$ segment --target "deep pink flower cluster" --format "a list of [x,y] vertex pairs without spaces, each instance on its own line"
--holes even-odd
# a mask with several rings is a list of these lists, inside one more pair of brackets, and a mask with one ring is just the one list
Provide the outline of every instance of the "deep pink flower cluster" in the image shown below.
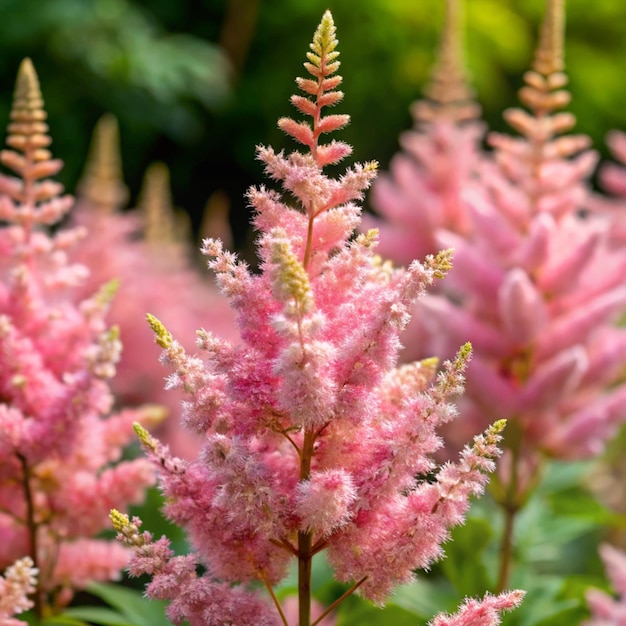
[[113,504],[140,502],[155,473],[145,459],[118,462],[123,448],[132,437],[132,422],[150,423],[151,411],[122,411],[111,416],[112,399],[107,381],[114,373],[120,347],[117,330],[106,326],[105,315],[114,290],[110,283],[76,304],[75,291],[85,278],[87,268],[69,263],[69,250],[84,233],[79,230],[58,229],[54,234],[50,230],[72,207],[72,198],[61,195],[63,186],[47,178],[59,172],[61,161],[51,159],[45,114],[37,77],[29,60],[24,61],[19,70],[7,141],[10,149],[0,152],[0,161],[18,177],[0,176],[0,284],[0,569],[28,554],[40,572],[34,603],[39,615],[45,606],[62,604],[70,600],[72,590],[94,579],[107,579],[117,575],[127,561],[126,551],[114,542],[90,539],[107,526],[108,511]]
[[[408,322],[410,308],[436,278],[442,277],[450,267],[450,251],[412,262],[407,269],[394,269],[375,254],[377,234],[373,231],[351,238],[361,214],[356,203],[375,176],[376,164],[355,165],[337,179],[325,175],[324,166],[338,163],[352,151],[343,141],[320,142],[321,135],[346,125],[348,115],[322,115],[322,109],[341,101],[334,22],[327,11],[315,34],[305,67],[312,77],[296,79],[304,95],[291,96],[296,109],[313,119],[311,124],[282,117],[278,125],[309,150],[287,154],[259,146],[258,155],[270,177],[280,182],[289,199],[262,186],[249,192],[259,238],[260,273],[253,273],[217,240],[204,240],[203,250],[237,316],[242,339],[235,345],[204,330],[198,331],[199,354],[188,354],[158,319],[148,316],[166,364],[173,370],[168,384],[187,393],[183,419],[189,428],[207,437],[200,457],[189,462],[175,457],[143,428],[136,427],[143,444],[158,469],[168,518],[186,529],[194,552],[175,557],[167,540],[139,530],[140,522],[114,510],[111,517],[122,541],[136,550],[129,571],[152,575],[148,596],[170,600],[168,614],[173,623],[259,625],[288,623],[271,589],[286,576],[290,563],[297,559],[299,575],[299,625],[310,625],[310,577],[312,557],[324,550],[337,578],[381,605],[395,586],[413,580],[415,571],[440,558],[449,528],[463,521],[470,496],[481,492],[493,467],[503,422],[497,422],[462,452],[460,461],[437,467],[431,456],[442,446],[436,430],[457,414],[449,399],[461,391],[469,350],[468,344],[437,373],[434,358],[398,367],[399,334]],[[521,593],[486,598],[484,606],[470,603],[458,619],[440,617],[440,624],[473,624],[480,611],[495,623],[495,612],[519,604]],[[258,588],[259,581],[268,589],[266,599]]]

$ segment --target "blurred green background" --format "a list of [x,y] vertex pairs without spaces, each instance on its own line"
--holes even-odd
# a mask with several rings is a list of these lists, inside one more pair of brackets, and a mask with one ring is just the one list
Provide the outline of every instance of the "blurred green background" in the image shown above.
[[[238,236],[245,232],[248,215],[243,195],[248,185],[264,182],[261,165],[254,158],[254,145],[261,143],[291,149],[290,141],[275,128],[278,117],[294,113],[287,99],[295,90],[294,77],[303,73],[302,62],[313,32],[325,8],[331,8],[337,25],[346,97],[339,109],[352,115],[352,123],[341,136],[355,146],[355,160],[377,159],[385,169],[397,146],[397,135],[412,124],[407,106],[420,95],[436,52],[444,0],[237,0],[0,0],[0,120],[7,120],[16,70],[22,57],[31,56],[38,71],[50,120],[54,154],[67,163],[60,178],[72,192],[83,165],[93,125],[102,113],[112,111],[120,121],[125,177],[134,203],[145,168],[156,159],[170,165],[175,203],[189,212],[196,229],[206,200],[213,191],[225,190],[231,202],[231,221]],[[579,131],[591,134],[596,147],[604,153],[603,136],[610,128],[626,128],[626,2],[622,0],[568,0],[566,59]],[[489,128],[502,129],[501,111],[516,102],[515,92],[530,61],[545,0],[465,0],[467,66]]]

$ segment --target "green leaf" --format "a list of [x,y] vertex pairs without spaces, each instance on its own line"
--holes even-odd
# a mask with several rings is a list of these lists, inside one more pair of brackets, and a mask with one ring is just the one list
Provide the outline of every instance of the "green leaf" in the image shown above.
[[356,624],[371,626],[389,626],[391,623],[394,626],[416,626],[416,619],[415,615],[398,606],[390,605],[384,608],[379,608],[373,605],[369,602],[358,596],[351,596],[341,604],[338,610],[338,618],[336,626],[353,626]]
[[67,616],[90,623],[100,624],[110,626],[133,626],[121,613],[105,607],[93,606],[78,606],[69,608],[64,611],[63,616]]
[[447,582],[441,579],[436,580],[423,578],[419,578],[415,582],[399,587],[389,600],[389,605],[393,605],[404,609],[423,621],[430,619],[433,615],[444,610],[452,610],[459,602],[458,595]]
[[[72,617],[64,613],[62,614],[56,615],[45,618],[42,622],[32,621],[29,620],[28,623],[38,626],[90,626],[88,623],[80,619]],[[22,614],[19,619],[23,619]]]
[[456,527],[451,534],[452,538],[450,542],[445,545],[446,556],[441,564],[441,568],[446,577],[454,586],[458,594],[462,596],[480,595],[491,586],[488,572],[481,555],[488,548],[493,536],[493,530],[488,520],[479,518],[469,518],[465,525]]
[[575,517],[586,520],[595,524],[612,526],[622,528],[626,527],[626,516],[614,513],[599,502],[590,494],[579,487],[571,487],[550,495],[549,500],[553,510],[556,515]]
[[88,587],[89,592],[104,601],[112,607],[119,610],[130,626],[171,626],[165,615],[166,602],[150,600],[144,597],[140,591],[113,584],[91,583]]

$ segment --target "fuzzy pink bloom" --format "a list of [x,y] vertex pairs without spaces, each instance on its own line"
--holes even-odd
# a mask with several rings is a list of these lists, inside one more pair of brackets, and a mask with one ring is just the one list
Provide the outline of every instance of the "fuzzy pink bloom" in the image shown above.
[[583,626],[623,626],[626,622],[626,553],[608,544],[603,544],[600,548],[600,554],[605,565],[608,577],[617,596],[615,597],[597,589],[592,589],[587,592],[587,601],[591,614],[591,618],[584,622]]
[[[586,136],[564,134],[575,125],[573,115],[557,111],[569,102],[562,56],[563,2],[550,2],[533,69],[527,73],[519,97],[528,110],[512,109],[505,112],[505,119],[520,136],[491,133],[488,140],[494,149],[491,159],[481,159],[477,181],[467,180],[463,197],[470,226],[464,231],[449,225],[436,224],[427,232],[443,247],[455,248],[455,266],[440,288],[446,295],[428,296],[417,305],[415,314],[421,321],[419,332],[403,337],[410,353],[437,352],[449,357],[460,341],[470,340],[476,353],[467,373],[467,392],[459,404],[464,419],[446,432],[457,446],[496,418],[507,418],[520,434],[520,456],[543,453],[560,458],[579,458],[597,454],[625,416],[626,386],[618,384],[624,365],[626,331],[615,323],[626,306],[626,252],[610,244],[610,222],[593,210],[581,216],[589,201],[589,178],[597,159]],[[523,463],[536,466],[536,461],[527,458]]]
[[179,428],[182,393],[166,391],[163,370],[158,363],[158,350],[154,344],[153,335],[145,320],[146,312],[154,313],[173,330],[187,348],[192,348],[195,339],[190,329],[202,326],[227,339],[236,339],[234,316],[226,300],[218,291],[211,278],[202,276],[193,266],[190,251],[174,214],[167,170],[163,164],[153,164],[146,173],[138,208],[130,211],[121,212],[127,194],[121,178],[117,129],[114,119],[105,116],[97,126],[90,156],[79,190],[79,201],[72,217],[74,223],[86,229],[91,235],[73,249],[72,259],[89,267],[89,277],[82,286],[79,295],[87,294],[97,285],[115,279],[118,283],[118,295],[111,304],[109,319],[119,327],[123,350],[117,368],[118,375],[112,380],[112,388],[119,402],[132,406],[149,402],[166,406],[169,415],[159,432],[177,455],[194,456],[202,443],[199,435],[193,436]]
[[17,172],[20,178],[0,177],[0,193],[4,226],[0,231],[0,517],[0,567],[6,567],[22,554],[29,554],[40,573],[34,602],[37,614],[70,599],[74,583],[84,586],[89,568],[100,580],[117,574],[125,562],[118,547],[109,543],[109,553],[116,557],[104,567],[105,556],[92,551],[81,551],[80,564],[72,578],[67,552],[102,530],[107,524],[107,513],[114,502],[141,502],[146,487],[154,482],[154,471],[144,459],[120,462],[122,449],[133,436],[132,422],[152,423],[153,411],[147,408],[110,415],[113,402],[107,380],[113,376],[121,347],[116,328],[108,329],[105,317],[114,290],[110,284],[91,291],[87,297],[76,297],[88,270],[69,261],[70,250],[85,233],[80,229],[59,229],[53,234],[49,228],[71,208],[72,199],[61,195],[61,185],[41,178],[57,173],[62,163],[51,160],[43,106],[37,78],[29,59],[20,66],[7,142],[13,149],[0,152],[0,162]]
[[[318,145],[319,135],[346,123],[344,116],[322,116],[322,106],[340,101],[335,29],[328,11],[317,29],[305,67],[315,79],[299,79],[298,86],[312,97],[291,99],[297,108],[314,119],[311,124],[280,121],[281,128],[311,150],[305,154],[257,149],[269,175],[280,182],[290,201],[263,187],[249,191],[259,237],[260,273],[253,273],[217,240],[206,239],[202,248],[237,316],[242,338],[236,346],[204,330],[198,332],[199,354],[189,354],[157,318],[148,316],[165,364],[173,370],[168,385],[185,391],[187,425],[207,434],[199,459],[180,460],[144,429],[136,427],[143,446],[159,470],[167,517],[186,529],[194,552],[185,558],[172,555],[166,542],[138,532],[138,522],[113,510],[112,519],[122,541],[136,550],[129,571],[153,575],[146,594],[171,600],[169,618],[208,625],[230,623],[223,613],[241,602],[237,625],[279,623],[278,607],[260,609],[259,580],[268,588],[284,578],[294,557],[306,572],[315,553],[325,550],[338,578],[381,605],[396,585],[412,580],[416,570],[439,558],[450,527],[462,522],[470,497],[481,492],[494,463],[503,422],[497,423],[465,450],[459,462],[437,468],[432,455],[442,446],[436,430],[456,415],[450,399],[462,390],[470,348],[467,344],[437,375],[434,359],[397,368],[400,334],[408,322],[412,305],[450,267],[449,251],[396,270],[375,254],[376,232],[351,237],[361,215],[356,203],[375,175],[375,164],[357,165],[335,180],[322,171],[331,154],[349,153],[335,144]],[[300,610],[309,613],[306,598],[301,597]],[[196,576],[195,563],[202,563],[204,575]],[[301,572],[301,591],[309,584]]]
[[36,591],[38,569],[33,567],[34,563],[30,557],[23,557],[8,567],[5,572],[4,577],[0,576],[0,626],[21,626],[26,623],[11,617],[32,608],[33,602],[27,597]]
[[525,593],[518,591],[513,591],[494,596],[487,594],[482,600],[468,599],[456,613],[452,615],[437,615],[429,624],[429,626],[498,626],[501,622],[500,612],[512,609],[520,605]]
[[466,235],[472,228],[470,215],[463,197],[465,189],[475,176],[482,158],[480,146],[485,130],[484,124],[478,120],[480,110],[467,83],[460,52],[461,3],[448,1],[438,58],[429,85],[425,88],[426,99],[414,102],[411,109],[416,127],[400,136],[401,151],[392,160],[389,173],[382,174],[372,187],[371,203],[379,218],[364,217],[364,227],[377,226],[382,234],[378,253],[402,264],[409,264],[413,259],[436,253],[441,247],[435,233],[441,228]]

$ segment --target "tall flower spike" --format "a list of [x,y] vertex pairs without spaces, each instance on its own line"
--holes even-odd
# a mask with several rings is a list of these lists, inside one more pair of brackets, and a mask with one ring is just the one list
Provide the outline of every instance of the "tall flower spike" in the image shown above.
[[463,61],[462,44],[463,0],[445,0],[445,19],[442,31],[439,50],[429,83],[424,90],[427,99],[416,102],[412,107],[415,119],[424,122],[431,122],[438,118],[443,118],[458,122],[475,119],[480,115],[480,108],[474,99],[474,93],[468,83]]
[[[0,177],[0,202],[4,224],[0,231],[0,476],[0,566],[1,570],[26,554],[40,573],[33,596],[35,614],[40,618],[70,601],[74,589],[82,588],[91,581],[115,578],[127,561],[128,552],[114,542],[92,538],[104,528],[112,495],[128,504],[141,501],[146,487],[155,480],[151,467],[143,459],[119,462],[124,445],[132,438],[132,421],[151,422],[151,411],[124,411],[110,416],[113,400],[106,380],[114,374],[120,350],[117,328],[107,329],[105,318],[113,290],[110,285],[93,289],[85,298],[77,295],[86,276],[87,268],[69,263],[70,250],[84,233],[81,229],[58,228],[52,235],[46,226],[55,224],[71,206],[70,196],[60,197],[62,185],[42,178],[59,170],[62,162],[51,159],[42,98],[32,64],[27,60],[20,67],[7,143],[14,149],[1,152],[0,160],[18,174],[18,178]],[[0,591],[0,607],[5,596]]]
[[85,167],[77,188],[77,194],[80,199],[95,209],[107,214],[115,213],[125,206],[128,198],[128,190],[123,180],[119,130],[117,119],[111,114],[105,114],[98,121],[94,130]]
[[278,123],[279,127],[299,142],[309,147],[316,164],[320,167],[332,163],[336,163],[351,153],[351,147],[344,143],[334,141],[328,144],[318,144],[320,135],[334,131],[346,125],[349,121],[349,115],[330,115],[322,116],[323,107],[332,106],[343,100],[343,92],[335,89],[343,81],[339,75],[333,76],[339,68],[336,33],[336,29],[331,14],[327,10],[316,32],[307,55],[308,61],[303,65],[314,79],[297,78],[298,87],[308,96],[292,95],[291,102],[300,112],[313,118],[312,124],[296,122],[290,118],[281,118]]
[[[444,22],[438,56],[430,82],[424,89],[425,98],[414,103],[411,108],[415,124],[414,129],[403,133],[400,138],[401,151],[392,158],[389,173],[385,173],[374,183],[371,198],[372,207],[380,217],[364,217],[364,227],[377,226],[381,232],[379,253],[399,263],[408,264],[412,259],[435,253],[442,248],[437,233],[443,229],[466,235],[471,230],[471,220],[465,197],[472,186],[482,156],[480,144],[485,131],[484,124],[478,121],[480,109],[467,82],[461,54],[463,0],[446,0]],[[419,344],[418,314],[414,319],[410,336],[416,335],[415,341],[409,341],[406,354],[411,357],[419,356],[411,344]]]
[[533,66],[533,70],[544,76],[548,76],[564,70],[564,55],[563,51],[565,24],[565,0],[551,0],[547,5],[545,14],[540,31],[539,43],[536,50]]
[[[195,551],[187,557],[174,557],[167,540],[139,534],[138,523],[113,515],[122,541],[136,550],[129,571],[153,575],[146,594],[171,601],[167,613],[173,622],[207,626],[227,623],[235,613],[237,626],[288,623],[271,587],[283,579],[292,560],[299,562],[298,624],[311,626],[310,568],[315,554],[326,549],[339,579],[381,604],[396,585],[412,580],[415,570],[438,558],[449,528],[461,521],[471,495],[481,491],[496,454],[501,422],[465,451],[459,463],[437,468],[431,455],[441,446],[435,430],[456,415],[450,398],[461,390],[469,346],[434,379],[434,361],[397,369],[399,334],[406,325],[413,302],[450,268],[450,250],[398,270],[375,255],[376,231],[352,237],[361,213],[355,203],[374,176],[374,167],[355,165],[337,180],[322,172],[327,161],[315,133],[339,123],[318,114],[338,80],[335,27],[328,11],[315,34],[306,66],[317,80],[299,79],[299,86],[315,97],[291,99],[300,109],[314,116],[313,127],[282,119],[280,126],[309,149],[305,153],[277,154],[269,147],[257,148],[269,174],[281,183],[283,194],[263,187],[249,190],[259,237],[260,272],[253,273],[217,240],[205,239],[202,249],[237,315],[241,338],[235,346],[204,330],[198,332],[199,354],[189,354],[160,321],[148,317],[162,351],[162,362],[173,370],[168,386],[185,391],[184,420],[188,427],[206,436],[200,457],[185,462],[171,456],[166,448],[142,432],[143,447],[159,470],[168,518],[186,528]],[[438,477],[433,482],[415,478],[426,475]],[[203,563],[203,575],[197,575],[197,563]]]
[[[464,419],[448,435],[448,441],[469,436],[500,416],[509,420],[508,434],[496,497],[501,501],[510,523],[541,476],[541,461],[546,455],[563,459],[582,458],[597,454],[625,416],[626,386],[620,383],[626,359],[626,330],[616,327],[616,320],[626,305],[626,251],[608,246],[607,223],[592,211],[580,216],[588,207],[589,179],[597,158],[587,136],[566,134],[575,124],[574,115],[559,110],[569,102],[563,65],[563,0],[548,0],[533,69],[525,74],[519,98],[526,107],[506,110],[505,119],[519,136],[491,133],[488,139],[493,148],[493,159],[483,159],[477,173],[480,183],[469,190],[466,203],[471,228],[465,233],[436,232],[438,244],[455,248],[455,267],[441,288],[446,297],[428,297],[421,303],[425,326],[418,337],[424,350],[453,354],[459,335],[471,341],[476,353],[467,373],[467,393],[459,403]],[[499,585],[506,586],[509,565],[503,557]],[[504,538],[503,555],[511,554],[510,535]]]
[[63,188],[60,184],[44,178],[57,174],[62,166],[61,161],[52,159],[48,147],[52,141],[48,134],[47,115],[43,108],[43,101],[38,78],[31,61],[27,58],[22,62],[18,71],[11,112],[11,122],[8,127],[7,143],[11,149],[0,151],[0,162],[18,175],[19,181],[3,178],[0,187],[0,192],[7,195],[14,203],[3,202],[0,206],[0,219],[21,224],[28,230],[35,224],[53,224],[63,217],[72,206],[72,199],[68,196],[60,196]]
[[175,250],[180,244],[188,239],[190,232],[188,215],[175,211],[170,184],[170,175],[168,167],[164,163],[158,162],[150,165],[146,171],[138,201],[138,208],[145,215],[145,238],[149,245],[153,246],[159,256]]
[[[100,283],[115,278],[119,285],[119,294],[111,306],[111,320],[119,326],[124,348],[118,367],[118,374],[112,384],[117,398],[126,405],[153,403],[164,405],[171,417],[162,424],[160,433],[177,454],[184,456],[195,455],[200,440],[177,428],[182,396],[166,391],[163,372],[157,361],[158,351],[153,344],[152,335],[144,320],[148,310],[164,319],[180,336],[191,327],[204,326],[226,337],[235,338],[234,319],[227,302],[209,280],[205,280],[192,265],[188,247],[188,223],[174,211],[167,166],[157,162],[147,169],[136,209],[122,212],[120,206],[114,206],[113,201],[118,195],[121,176],[115,173],[120,160],[117,154],[117,126],[113,118],[105,117],[100,121],[96,130],[90,158],[95,165],[86,168],[77,209],[74,213],[74,221],[90,232],[89,240],[75,250],[74,258],[90,268],[90,278],[84,286],[82,294],[86,294]],[[193,334],[188,334],[184,345],[190,349],[194,344]]]

